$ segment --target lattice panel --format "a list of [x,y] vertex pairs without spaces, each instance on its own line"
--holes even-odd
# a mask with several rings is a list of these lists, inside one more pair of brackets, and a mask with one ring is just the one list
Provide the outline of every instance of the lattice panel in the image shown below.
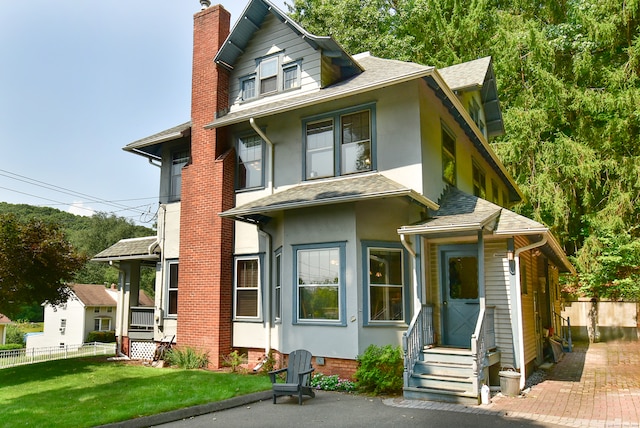
[[132,341],[130,345],[130,358],[140,360],[152,360],[156,349],[156,345],[154,342],[150,342]]

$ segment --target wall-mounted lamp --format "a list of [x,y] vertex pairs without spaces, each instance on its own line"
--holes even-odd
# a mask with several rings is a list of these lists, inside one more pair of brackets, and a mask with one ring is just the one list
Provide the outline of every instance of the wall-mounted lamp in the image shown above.
[[509,270],[511,275],[515,275],[515,248],[514,239],[510,237],[507,241],[507,257],[509,264]]

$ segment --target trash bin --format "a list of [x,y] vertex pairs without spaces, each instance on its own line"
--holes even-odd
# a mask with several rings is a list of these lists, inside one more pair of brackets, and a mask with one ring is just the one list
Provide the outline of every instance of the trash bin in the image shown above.
[[501,391],[503,395],[511,397],[515,397],[519,395],[520,390],[519,386],[521,374],[513,369],[504,369],[500,372],[499,370],[500,384]]

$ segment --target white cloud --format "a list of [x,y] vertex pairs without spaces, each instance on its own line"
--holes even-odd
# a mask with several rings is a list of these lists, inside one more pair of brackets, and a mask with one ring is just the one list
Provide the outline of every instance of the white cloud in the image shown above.
[[83,202],[79,201],[74,201],[69,207],[68,211],[69,213],[81,216],[92,216],[96,213],[94,209],[89,207],[85,207]]

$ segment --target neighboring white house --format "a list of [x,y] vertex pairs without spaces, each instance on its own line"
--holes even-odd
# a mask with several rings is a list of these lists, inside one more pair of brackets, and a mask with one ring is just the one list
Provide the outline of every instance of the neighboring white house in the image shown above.
[[9,318],[2,314],[0,314],[0,345],[1,345],[5,344],[6,340],[6,326],[12,322]]
[[[117,290],[100,285],[90,284],[74,284],[70,285],[72,291],[69,299],[65,304],[58,306],[44,304],[44,331],[39,334],[31,334],[27,336],[26,349],[81,344],[85,342],[89,333],[93,331],[111,331],[115,329],[117,308]],[[153,306],[153,302],[141,291],[141,304]]]

